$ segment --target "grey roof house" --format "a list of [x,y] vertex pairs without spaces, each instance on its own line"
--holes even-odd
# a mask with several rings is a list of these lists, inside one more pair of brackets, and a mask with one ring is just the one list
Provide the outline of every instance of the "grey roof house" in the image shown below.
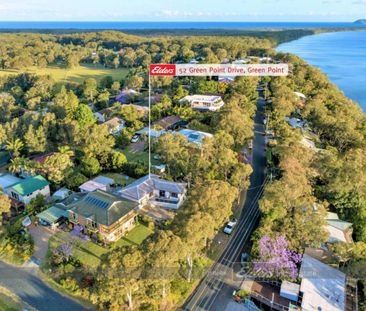
[[158,206],[170,209],[178,209],[184,202],[186,195],[186,184],[169,181],[164,180],[157,175],[151,174],[143,177],[135,181],[126,187],[121,189],[119,192],[120,196],[138,203],[141,207],[149,203],[154,206]]

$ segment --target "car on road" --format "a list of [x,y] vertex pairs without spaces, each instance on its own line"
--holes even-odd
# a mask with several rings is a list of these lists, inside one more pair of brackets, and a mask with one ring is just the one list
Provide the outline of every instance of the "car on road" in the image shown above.
[[134,135],[131,139],[130,141],[131,143],[135,143],[139,141],[139,136],[138,135]]
[[253,149],[253,141],[251,141],[253,140],[249,141],[248,147],[250,150]]
[[223,232],[229,235],[232,233],[234,229],[237,224],[237,220],[235,219],[233,219],[229,221],[224,228]]

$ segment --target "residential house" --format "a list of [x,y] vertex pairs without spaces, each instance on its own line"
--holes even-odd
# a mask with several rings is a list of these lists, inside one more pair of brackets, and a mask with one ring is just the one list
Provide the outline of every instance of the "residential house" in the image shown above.
[[26,205],[35,197],[40,194],[47,198],[50,196],[49,182],[44,178],[40,175],[36,175],[25,179],[20,180],[19,182],[9,187],[6,191],[11,198]]
[[157,175],[151,174],[138,179],[126,187],[122,188],[119,192],[119,196],[138,203],[140,208],[147,204],[152,204],[150,205],[171,209],[179,209],[186,197],[186,184],[169,181],[164,180]]
[[114,184],[114,180],[110,178],[103,176],[98,176],[93,179],[86,182],[79,186],[80,191],[84,193],[87,192],[92,192],[98,190],[110,191],[110,186]]
[[302,294],[302,302],[301,304],[302,310],[311,311],[344,311],[346,308],[346,275],[342,272],[306,254],[304,254],[302,261],[300,272],[301,283],[300,287],[300,291]]
[[184,126],[188,123],[182,119],[178,116],[168,116],[154,122],[152,125],[155,127],[157,126],[165,130],[174,130],[182,126]]
[[75,225],[81,225],[87,233],[98,233],[103,237],[106,242],[113,242],[119,240],[123,235],[134,227],[137,215],[136,210],[139,205],[135,202],[119,197],[101,190],[97,190],[87,194],[84,198],[69,206],[68,213],[69,222]]
[[187,95],[178,102],[183,103],[188,102],[194,110],[207,111],[216,111],[220,109],[225,104],[221,97],[221,96],[199,95]]
[[[152,139],[157,139],[164,134],[165,134],[168,132],[164,130],[159,130],[151,129],[150,131],[150,135]],[[149,134],[149,127],[146,127],[136,132],[135,134],[141,136],[143,135],[148,136]]]
[[139,93],[136,91],[132,89],[125,89],[127,90],[123,90],[120,94],[116,96],[115,100],[123,104],[127,104],[131,102],[137,97]]
[[306,101],[307,97],[302,93],[298,92],[294,92],[294,93],[299,100],[297,103],[297,112],[300,113],[301,113],[301,108],[302,110],[305,106]]
[[352,223],[347,222],[339,219],[338,215],[335,213],[328,212],[326,217],[326,221],[327,223],[325,227],[329,234],[328,243],[334,243],[338,242],[351,243],[353,242],[352,235]]
[[199,131],[188,129],[183,129],[178,132],[178,133],[186,137],[188,141],[188,142],[201,146],[204,140],[204,139],[208,139],[213,137],[213,135],[209,133]]
[[94,112],[93,114],[95,118],[96,118],[98,123],[103,123],[107,120],[106,119],[105,115],[100,112]]
[[125,123],[123,119],[117,117],[113,117],[113,118],[103,123],[103,124],[107,125],[108,129],[110,134],[115,135],[119,135],[125,126]]
[[10,174],[1,174],[0,177],[0,185],[1,189],[4,193],[8,193],[7,190],[10,187],[20,182],[22,179]]
[[61,201],[65,199],[71,195],[74,192],[69,189],[65,188],[60,188],[54,193],[53,194],[51,197],[53,202]]

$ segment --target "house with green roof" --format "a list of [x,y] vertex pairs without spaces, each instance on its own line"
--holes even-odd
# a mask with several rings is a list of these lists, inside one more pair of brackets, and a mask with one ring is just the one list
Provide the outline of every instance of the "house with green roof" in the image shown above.
[[30,177],[21,180],[7,189],[7,192],[10,198],[14,200],[22,203],[25,205],[29,204],[30,201],[38,195],[40,194],[47,198],[50,196],[50,192],[49,183],[45,178],[40,175]]
[[138,203],[122,198],[116,196],[102,190],[97,190],[89,193],[82,199],[69,206],[68,213],[69,222],[75,225],[81,225],[86,233],[98,233],[103,237],[106,242],[113,242],[118,240],[135,226],[137,213]]

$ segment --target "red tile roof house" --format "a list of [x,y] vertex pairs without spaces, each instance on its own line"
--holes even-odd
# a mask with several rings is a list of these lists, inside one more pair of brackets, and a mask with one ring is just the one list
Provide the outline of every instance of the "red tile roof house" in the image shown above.
[[140,208],[147,204],[175,210],[180,208],[186,197],[186,184],[173,182],[162,179],[157,175],[151,174],[143,177],[135,181],[126,187],[123,188],[118,192],[120,196],[138,203]]

